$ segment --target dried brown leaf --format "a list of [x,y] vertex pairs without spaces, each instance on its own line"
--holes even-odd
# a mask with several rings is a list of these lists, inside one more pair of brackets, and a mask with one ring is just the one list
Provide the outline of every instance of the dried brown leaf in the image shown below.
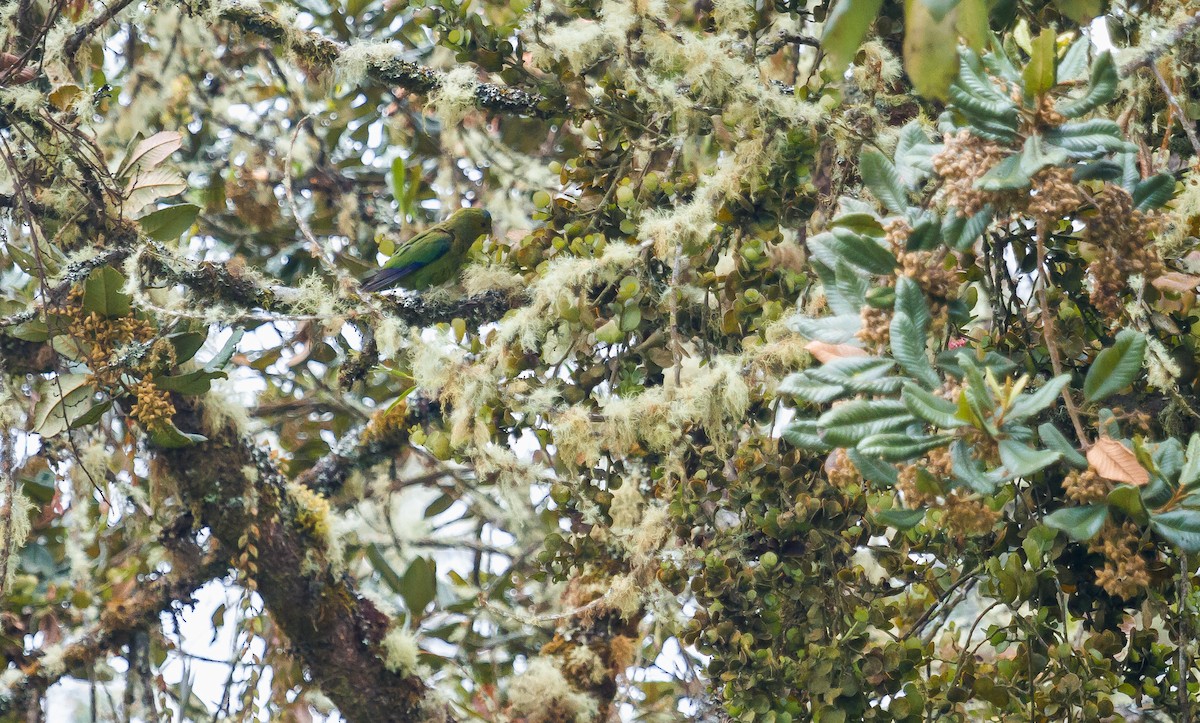
[[833,344],[817,341],[811,341],[804,347],[812,356],[822,363],[827,363],[836,359],[866,356],[867,352],[861,348],[845,344]]
[[1087,453],[1087,459],[1092,470],[1102,477],[1112,481],[1126,483],[1136,486],[1145,486],[1149,481],[1149,473],[1138,461],[1134,453],[1121,443],[1108,437],[1101,437]]

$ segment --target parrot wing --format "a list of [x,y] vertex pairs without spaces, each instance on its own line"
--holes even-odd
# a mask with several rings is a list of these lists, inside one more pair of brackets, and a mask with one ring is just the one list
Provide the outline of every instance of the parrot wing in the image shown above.
[[391,287],[406,277],[442,259],[452,248],[452,235],[445,230],[436,228],[417,235],[401,246],[381,269],[370,277],[362,286],[365,291],[372,292],[378,291]]

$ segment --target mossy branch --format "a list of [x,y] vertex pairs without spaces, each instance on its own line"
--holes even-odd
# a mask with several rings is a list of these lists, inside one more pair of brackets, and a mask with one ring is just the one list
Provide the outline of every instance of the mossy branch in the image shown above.
[[0,716],[27,709],[30,702],[40,700],[48,688],[65,676],[91,666],[103,656],[115,651],[128,642],[134,633],[156,627],[163,611],[193,605],[193,592],[228,569],[228,565],[218,556],[204,554],[190,537],[190,525],[173,525],[167,529],[179,532],[181,539],[164,540],[164,545],[172,551],[173,572],[146,583],[125,599],[111,601],[105,608],[98,622],[62,650],[55,665],[47,665],[38,659],[23,668],[24,676],[10,687],[10,696],[0,699]]
[[163,472],[174,481],[181,500],[193,510],[199,524],[207,526],[224,550],[237,552],[246,538],[251,539],[256,549],[254,567],[245,567],[245,554],[235,562],[244,574],[251,576],[274,621],[287,636],[299,661],[309,669],[312,679],[350,721],[416,721],[429,690],[419,676],[401,676],[385,666],[381,644],[392,621],[358,593],[350,579],[335,564],[322,511],[303,495],[295,494],[265,451],[240,434],[234,423],[207,421],[203,403],[189,396],[173,399],[178,411],[173,421],[182,429],[205,431],[210,440],[185,447],[155,451]]
[[[289,27],[269,12],[235,3],[221,5],[218,14],[220,18],[233,23],[246,31],[285,45],[306,62],[320,69],[330,70],[348,47],[314,32]],[[480,83],[473,88],[477,108],[502,113],[512,113],[544,118],[560,116],[569,111],[565,104],[556,102],[544,96],[518,88],[488,83]],[[442,72],[397,57],[369,59],[367,71],[369,76],[382,83],[426,95],[440,88],[445,80]]]

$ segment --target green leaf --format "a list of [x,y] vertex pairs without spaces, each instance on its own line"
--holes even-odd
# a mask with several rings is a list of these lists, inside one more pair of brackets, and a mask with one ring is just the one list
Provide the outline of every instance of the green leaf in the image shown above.
[[1058,461],[1061,457],[1061,453],[1055,450],[1038,450],[1012,439],[1001,439],[998,444],[1001,460],[1004,466],[1008,478],[1023,478],[1033,474]]
[[201,347],[207,338],[207,332],[177,332],[167,336],[168,341],[174,346],[177,365],[190,360]]
[[927,388],[932,389],[940,385],[940,379],[933,369],[926,351],[927,335],[931,317],[922,292],[918,284],[907,276],[898,276],[896,284],[896,305],[890,327],[890,343],[893,355],[905,370]]
[[1020,173],[1030,178],[1044,168],[1063,164],[1068,158],[1068,153],[1063,149],[1045,143],[1040,135],[1032,134],[1025,139],[1020,159]]
[[831,76],[839,78],[851,63],[866,35],[868,29],[878,14],[883,0],[837,0],[837,4],[830,9],[822,33],[821,46],[827,57],[827,68]]
[[1085,469],[1089,466],[1086,458],[1077,450],[1054,424],[1047,422],[1038,427],[1039,439],[1044,445],[1061,453],[1064,462],[1077,469]]
[[798,315],[792,317],[788,324],[790,328],[806,338],[831,344],[861,344],[856,335],[861,327],[861,317],[856,313],[852,315],[847,314],[816,319],[809,318]]
[[987,495],[994,494],[998,485],[1004,479],[997,475],[988,473],[983,468],[980,462],[972,457],[965,443],[961,439],[955,441],[951,446],[951,452],[952,470],[957,480],[965,484],[975,492]]
[[833,446],[825,442],[820,435],[816,420],[800,419],[795,419],[784,428],[781,435],[786,442],[800,449],[816,453],[826,453],[832,450]]
[[872,238],[855,233],[847,229],[834,227],[830,247],[840,255],[845,262],[876,275],[890,275],[899,264],[894,255],[879,242]]
[[1059,63],[1057,71],[1059,82],[1069,82],[1083,79],[1087,73],[1088,67],[1089,50],[1092,44],[1090,37],[1081,34],[1077,39],[1073,41]]
[[1123,511],[1139,524],[1147,524],[1149,516],[1142,499],[1139,488],[1125,484],[1120,484],[1110,491],[1106,497],[1107,504]]
[[238,344],[244,334],[244,330],[239,328],[233,330],[230,337],[223,346],[211,360],[204,365],[204,370],[211,372],[218,371],[229,362],[236,350]]
[[905,29],[903,43],[903,54],[905,70],[915,90],[922,96],[932,99],[945,100],[950,85],[957,75],[958,34],[955,14],[949,14],[938,20],[922,0],[905,0]]
[[882,202],[887,209],[896,214],[904,214],[908,207],[907,192],[893,163],[882,154],[870,149],[863,151],[860,157],[859,170],[861,177],[873,195]]
[[72,426],[77,426],[77,420],[89,412],[93,405],[94,390],[88,382],[85,374],[65,374],[45,382],[42,387],[43,396],[37,403],[34,413],[35,424],[34,431],[43,437],[54,437]]
[[1175,189],[1175,179],[1170,173],[1158,174],[1138,183],[1132,193],[1134,203],[1137,210],[1148,210],[1157,209],[1161,207],[1174,197]]
[[1031,95],[1042,95],[1055,86],[1057,62],[1055,33],[1052,29],[1046,28],[1033,40],[1031,58],[1024,70],[1025,91]]
[[898,471],[895,466],[882,461],[877,458],[864,455],[855,448],[847,448],[846,454],[865,479],[880,488],[890,488],[898,481]]
[[75,429],[97,422],[105,412],[111,408],[113,403],[111,399],[96,403],[89,409],[71,420],[69,427]]
[[926,509],[907,510],[903,509],[890,509],[874,512],[872,516],[876,523],[891,527],[904,532],[914,527],[925,518]]
[[847,393],[846,388],[839,384],[833,384],[815,379],[805,372],[791,374],[781,381],[777,389],[778,394],[791,396],[801,401],[817,404],[824,404],[836,400]]
[[211,387],[211,380],[219,378],[227,378],[225,372],[219,371],[215,372],[202,369],[186,373],[159,377],[154,380],[155,386],[161,389],[185,395],[201,395],[207,393]]
[[931,450],[946,445],[954,438],[948,435],[926,436],[917,436],[901,433],[882,433],[865,437],[857,446],[857,450],[864,455],[871,455],[890,462],[900,462],[915,459],[922,456]]
[[1160,514],[1152,514],[1150,523],[1153,530],[1170,543],[1189,553],[1200,552],[1200,510],[1185,508],[1176,508]]
[[402,581],[401,594],[410,613],[415,616],[423,612],[427,605],[435,599],[437,586],[434,562],[422,557],[417,557],[410,564],[403,576]]
[[1085,25],[1103,12],[1105,0],[1054,0],[1054,4],[1061,13],[1081,25]]
[[1113,345],[1098,354],[1089,369],[1084,382],[1084,394],[1086,399],[1093,402],[1098,401],[1127,386],[1138,376],[1142,368],[1144,354],[1147,343],[1143,335],[1135,331],[1126,329],[1119,332]]
[[848,213],[840,215],[831,222],[830,226],[844,228],[862,235],[880,238],[885,236],[884,230],[877,216],[872,213],[854,213]]
[[913,187],[924,178],[933,173],[932,158],[941,149],[940,145],[931,144],[920,123],[914,120],[909,122],[901,129],[893,157],[893,163],[905,187]]
[[1046,516],[1043,521],[1045,525],[1063,532],[1076,541],[1081,543],[1089,540],[1097,534],[1108,517],[1108,508],[1104,505],[1088,505],[1086,506],[1062,508]]
[[1136,150],[1136,146],[1125,140],[1118,125],[1112,120],[1101,118],[1069,122],[1047,131],[1045,140],[1068,152],[1071,158],[1080,159],[1093,159],[1110,152],[1125,152]]
[[1188,444],[1185,461],[1179,477],[1179,485],[1185,489],[1193,489],[1200,481],[1200,433],[1193,433]]
[[823,440],[830,445],[848,447],[857,445],[859,441],[871,435],[899,430],[916,421],[901,401],[885,399],[873,400],[860,400],[848,401],[825,412],[817,421]]
[[893,394],[901,389],[904,380],[898,377],[889,377],[885,376],[896,366],[894,362],[884,357],[846,357],[832,360],[822,366],[809,369],[807,373],[815,380],[825,383],[843,386],[850,392],[873,394]]
[[404,586],[401,578],[395,571],[387,561],[377,544],[372,543],[366,546],[366,554],[371,563],[372,567],[379,573],[381,578],[394,593],[401,594]]
[[194,222],[200,210],[200,206],[185,203],[165,207],[145,215],[138,219],[139,224],[146,235],[157,241],[168,241],[176,239],[186,231]]
[[1022,154],[1014,154],[1005,158],[994,166],[974,183],[976,189],[991,192],[1029,188],[1031,181],[1030,176],[1023,171],[1021,160]]
[[132,297],[123,292],[125,278],[113,268],[106,266],[94,270],[85,281],[82,305],[85,310],[96,313],[107,318],[118,318],[130,314]]
[[981,236],[993,220],[994,210],[990,203],[971,217],[959,216],[953,208],[949,210],[943,223],[942,236],[946,244],[957,251],[964,251],[972,247],[977,239]]
[[990,0],[961,0],[957,7],[956,29],[966,44],[975,51],[980,52],[986,47],[991,34],[989,22],[989,10]]
[[911,383],[907,383],[902,394],[902,400],[908,410],[915,416],[938,428],[945,429],[953,429],[967,425],[956,416],[957,406],[953,403],[935,395]]
[[1092,66],[1087,92],[1080,99],[1059,105],[1058,110],[1062,115],[1068,118],[1077,118],[1109,102],[1115,95],[1119,81],[1114,61],[1110,52],[1104,52],[1098,56]]
[[949,12],[955,9],[959,4],[959,0],[921,0],[935,21],[941,22]]
[[1050,407],[1059,397],[1063,389],[1070,381],[1070,375],[1064,374],[1050,380],[1036,391],[1032,393],[1020,395],[1010,406],[1005,416],[1006,421],[1022,421]]
[[182,448],[207,441],[208,438],[202,435],[182,432],[172,421],[168,420],[159,423],[150,433],[151,442],[158,447],[166,449]]

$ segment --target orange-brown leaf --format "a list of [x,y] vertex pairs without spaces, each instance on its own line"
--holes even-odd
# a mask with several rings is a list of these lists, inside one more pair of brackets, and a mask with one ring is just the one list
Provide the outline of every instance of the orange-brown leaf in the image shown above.
[[866,356],[867,352],[858,347],[845,344],[833,344],[817,341],[811,341],[804,347],[811,355],[823,364],[841,358]]
[[1104,478],[1137,486],[1143,486],[1149,482],[1149,473],[1138,461],[1133,452],[1119,442],[1107,437],[1101,437],[1087,453],[1087,459],[1092,470]]

